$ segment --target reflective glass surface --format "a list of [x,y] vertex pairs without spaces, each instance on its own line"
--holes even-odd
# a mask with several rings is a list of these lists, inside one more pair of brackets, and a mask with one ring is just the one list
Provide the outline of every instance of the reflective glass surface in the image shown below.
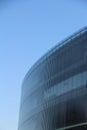
[[20,108],[19,125],[19,130],[70,130],[87,130],[87,32],[83,32],[85,33],[80,34],[72,39],[67,41],[64,45],[57,49],[55,47],[55,51],[50,51],[47,56],[48,57],[45,56],[44,60],[38,61],[38,64],[31,70],[33,71],[29,71],[25,77],[22,87],[21,104]]

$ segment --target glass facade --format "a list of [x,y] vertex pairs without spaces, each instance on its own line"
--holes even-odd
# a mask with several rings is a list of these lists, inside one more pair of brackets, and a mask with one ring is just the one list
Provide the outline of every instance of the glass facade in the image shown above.
[[19,122],[19,126],[18,130],[87,130],[87,29],[84,29],[79,32],[73,35],[69,38],[59,45],[55,47],[39,60],[30,70],[26,75],[23,82],[22,89],[21,100],[20,111]]

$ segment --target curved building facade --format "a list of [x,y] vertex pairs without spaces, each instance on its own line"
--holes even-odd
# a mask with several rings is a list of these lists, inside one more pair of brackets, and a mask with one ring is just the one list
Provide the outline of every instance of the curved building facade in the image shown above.
[[21,102],[20,111],[19,122],[19,126],[18,130],[83,130],[87,130],[87,30],[86,28],[71,36],[67,39],[55,47],[40,59],[30,70],[26,75],[23,82],[22,89]]

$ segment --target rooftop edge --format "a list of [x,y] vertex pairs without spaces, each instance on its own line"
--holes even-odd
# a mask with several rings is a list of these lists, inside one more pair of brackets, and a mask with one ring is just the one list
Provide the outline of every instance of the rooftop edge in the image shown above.
[[67,38],[66,38],[58,43],[56,44],[58,45],[56,45],[52,48],[46,53],[38,60],[37,60],[35,64],[34,62],[34,64],[29,70],[26,75],[25,74],[24,80],[29,76],[30,76],[31,73],[42,63],[51,55],[57,50],[62,47],[62,46],[66,44],[72,40],[73,40],[78,37],[82,35],[87,32],[87,26],[84,27],[78,31],[71,35]]

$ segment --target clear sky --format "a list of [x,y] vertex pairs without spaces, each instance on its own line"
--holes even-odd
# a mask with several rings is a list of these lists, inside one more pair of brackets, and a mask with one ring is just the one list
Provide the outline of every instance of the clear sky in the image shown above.
[[20,104],[21,86],[24,77],[26,73],[29,69],[35,62],[39,58],[46,52],[60,41],[62,40],[74,32],[78,30],[87,24],[87,1],[85,0],[15,0],[15,2],[11,0],[7,1],[8,0],[0,0],[0,130],[17,130],[18,125],[19,111]]

